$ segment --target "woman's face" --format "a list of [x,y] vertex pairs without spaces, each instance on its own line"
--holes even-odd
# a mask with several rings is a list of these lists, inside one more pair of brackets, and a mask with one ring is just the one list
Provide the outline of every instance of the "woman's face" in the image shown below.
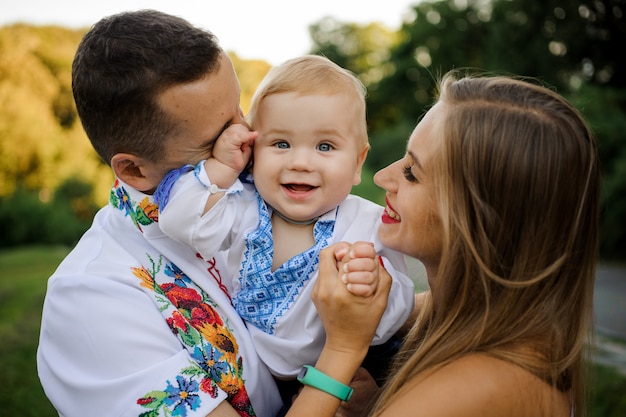
[[418,124],[411,135],[407,147],[406,156],[378,172],[374,178],[375,183],[386,191],[386,206],[378,233],[381,243],[391,248],[418,259],[423,263],[430,278],[435,278],[442,250],[442,231],[440,218],[436,204],[433,180],[433,158],[440,150],[442,139],[442,124],[446,109],[441,102],[432,107]]

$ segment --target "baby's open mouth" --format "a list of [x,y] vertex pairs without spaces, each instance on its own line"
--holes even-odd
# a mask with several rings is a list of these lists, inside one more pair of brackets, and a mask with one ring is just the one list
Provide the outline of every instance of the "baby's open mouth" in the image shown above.
[[316,187],[306,184],[284,184],[283,186],[291,191],[298,192],[304,192],[313,190]]

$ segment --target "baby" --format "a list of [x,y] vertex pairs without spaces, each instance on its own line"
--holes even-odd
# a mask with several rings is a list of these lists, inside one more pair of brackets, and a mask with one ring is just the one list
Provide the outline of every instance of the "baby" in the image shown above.
[[[414,286],[408,275],[404,255],[379,245],[376,232],[383,212],[382,206],[350,194],[352,187],[360,183],[362,167],[369,149],[365,109],[365,88],[355,76],[324,57],[311,55],[290,60],[270,70],[254,95],[248,119],[253,131],[242,125],[229,126],[217,141],[211,158],[194,167],[188,166],[169,174],[154,195],[160,200],[159,224],[165,233],[189,246],[206,260],[219,251],[226,251],[230,270],[222,276],[233,276],[226,286],[234,306],[247,323],[258,353],[278,379],[294,379],[303,365],[315,363],[325,341],[324,329],[309,295],[317,275],[319,251],[326,246],[342,241],[373,241],[377,259],[393,278],[389,303],[371,345],[381,345],[388,341],[405,322],[414,305]],[[370,261],[360,260],[363,271],[350,271],[351,292],[365,297],[371,294],[379,266]],[[250,170],[243,172],[251,156],[253,160]]]

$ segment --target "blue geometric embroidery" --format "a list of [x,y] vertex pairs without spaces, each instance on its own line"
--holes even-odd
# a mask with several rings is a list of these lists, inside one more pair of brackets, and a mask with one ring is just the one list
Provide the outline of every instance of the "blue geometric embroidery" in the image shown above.
[[153,199],[159,207],[161,211],[164,210],[169,200],[172,189],[176,181],[184,174],[194,169],[194,166],[188,164],[176,169],[174,169],[166,173],[164,177],[153,194]]
[[278,320],[291,306],[302,289],[317,270],[320,250],[327,246],[334,229],[335,220],[319,220],[314,227],[314,234],[315,244],[306,251],[293,257],[275,271],[271,271],[273,256],[272,228],[270,216],[265,202],[257,195],[260,222],[258,228],[245,237],[246,246],[240,271],[240,278],[241,290],[233,297],[233,304],[242,318],[269,334],[273,334]]

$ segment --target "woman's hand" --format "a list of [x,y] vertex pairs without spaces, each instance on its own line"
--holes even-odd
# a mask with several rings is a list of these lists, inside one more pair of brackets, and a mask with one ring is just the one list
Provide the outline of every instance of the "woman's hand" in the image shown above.
[[[320,251],[320,262],[319,275],[312,292],[312,299],[326,331],[326,343],[315,365],[316,369],[339,382],[347,385],[353,383],[360,385],[363,380],[359,375],[354,381],[355,374],[364,359],[376,329],[386,307],[391,284],[391,277],[381,268],[380,279],[372,295],[368,297],[356,296],[348,290],[342,280],[344,265],[350,261],[351,248],[359,252],[358,246],[370,243],[359,242],[352,245],[345,243],[336,244]],[[287,417],[333,417],[341,404],[341,400],[321,390],[305,385],[287,413]],[[355,403],[344,411],[350,411],[359,408],[360,404]],[[357,393],[356,402],[361,397]]]
[[367,416],[372,408],[377,398],[380,393],[380,389],[374,379],[365,368],[360,367],[356,372],[349,386],[354,389],[354,393],[349,402],[342,402],[340,407],[336,412],[335,417],[352,417]]
[[335,351],[352,353],[364,356],[370,344],[379,322],[387,305],[387,300],[391,286],[391,278],[384,268],[376,269],[378,273],[378,283],[373,288],[372,294],[367,297],[358,296],[351,293],[342,280],[345,266],[355,259],[351,255],[369,251],[372,243],[364,242],[358,242],[351,245],[344,242],[326,248],[320,252],[320,268],[319,275],[312,293],[312,298],[327,334],[326,347]]

